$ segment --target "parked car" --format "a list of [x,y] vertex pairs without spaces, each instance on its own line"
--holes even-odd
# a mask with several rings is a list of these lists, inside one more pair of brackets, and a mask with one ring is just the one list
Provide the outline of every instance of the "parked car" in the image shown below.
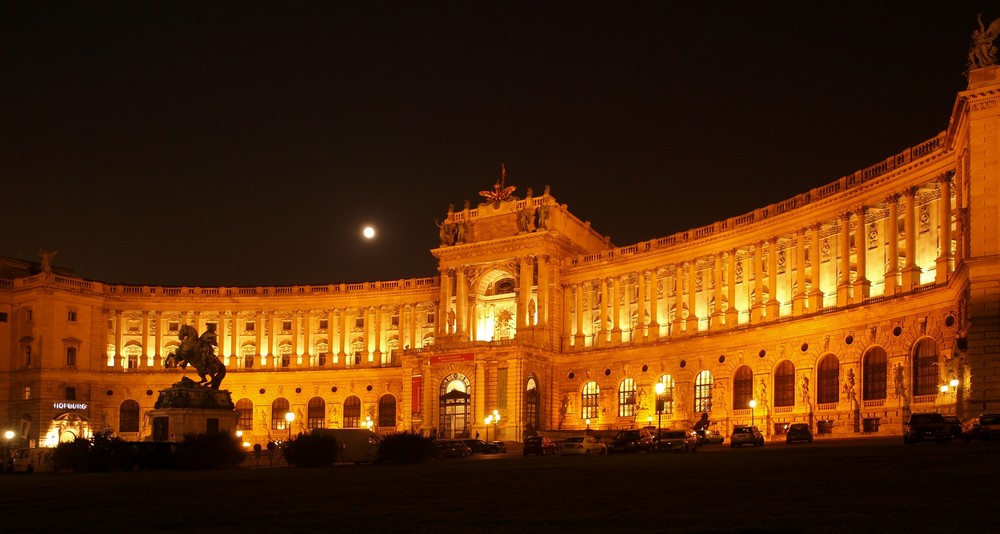
[[786,443],[792,443],[798,441],[803,441],[811,443],[813,440],[813,433],[808,423],[793,423],[787,428],[786,437]]
[[947,442],[951,440],[951,433],[949,427],[942,414],[935,412],[928,413],[912,413],[904,424],[904,431],[903,440],[905,444],[910,444],[922,441],[934,440],[940,442]]
[[499,452],[499,448],[493,443],[488,443],[480,439],[475,439],[471,438],[462,440],[469,448],[472,454],[493,454]]
[[559,451],[561,455],[588,455],[595,454],[602,455],[607,454],[608,449],[606,445],[592,436],[587,435],[567,438],[560,444]]
[[436,454],[437,458],[462,458],[470,456],[472,452],[463,440],[438,440],[435,443],[437,449]]
[[983,414],[967,420],[963,426],[962,438],[966,441],[979,440],[987,441],[1000,439],[1000,414]]
[[523,445],[523,452],[524,456],[533,455],[555,455],[557,452],[557,446],[555,442],[548,438],[543,436],[535,436],[526,438]]
[[961,421],[958,417],[954,416],[944,416],[945,421],[948,425],[950,433],[952,438],[959,438],[963,437],[963,426]]
[[654,446],[654,436],[648,429],[642,428],[619,431],[608,445],[608,453],[627,453],[650,452]]
[[656,450],[663,451],[696,452],[699,446],[699,438],[696,432],[692,430],[673,430],[662,430],[656,444]]
[[734,427],[730,439],[731,448],[745,445],[764,446],[764,437],[758,428],[754,426],[739,425]]
[[724,443],[724,437],[722,433],[712,429],[700,429],[695,431],[699,438],[699,445],[718,444]]
[[504,455],[507,451],[506,443],[502,441],[493,441],[489,443],[495,446],[497,450],[498,453],[503,453]]

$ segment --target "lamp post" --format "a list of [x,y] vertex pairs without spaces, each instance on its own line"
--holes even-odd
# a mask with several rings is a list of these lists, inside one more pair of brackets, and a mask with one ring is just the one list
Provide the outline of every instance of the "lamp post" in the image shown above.
[[656,402],[657,424],[657,447],[659,447],[659,443],[661,436],[661,432],[662,414],[664,406],[663,395],[666,389],[666,384],[659,381],[655,384]]
[[755,399],[751,399],[749,402],[749,406],[751,410],[751,426],[754,426],[754,414],[757,403]]
[[292,423],[295,419],[295,415],[292,411],[288,411],[285,415],[287,430],[288,428],[288,441],[291,442]]
[[589,418],[586,418],[585,421],[586,426],[585,435],[589,435],[589,431],[590,423],[591,422]]
[[485,440],[488,444],[489,440],[488,439],[489,427],[492,423],[493,419],[493,415],[489,415],[484,418],[485,429],[486,435],[486,440]]
[[501,416],[498,410],[493,410],[492,418],[494,427],[494,440],[498,440],[498,426],[500,422]]

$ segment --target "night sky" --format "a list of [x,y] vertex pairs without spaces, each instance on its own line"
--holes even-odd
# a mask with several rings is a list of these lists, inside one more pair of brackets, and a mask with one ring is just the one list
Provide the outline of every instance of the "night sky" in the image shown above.
[[[0,73],[3,91],[0,136],[0,255],[38,262],[39,250],[58,251],[53,263],[87,279],[124,284],[228,286],[319,284],[436,276],[437,221],[444,218],[449,204],[481,203],[480,190],[491,189],[503,163],[518,198],[549,185],[554,198],[621,247],[752,211],[841,178],[931,138],[946,128],[957,93],[964,89],[968,47],[979,11],[987,24],[1000,15],[995,1],[837,1],[779,2],[438,2],[29,2],[0,6]],[[366,242],[360,232],[366,222],[377,227],[378,238]]]

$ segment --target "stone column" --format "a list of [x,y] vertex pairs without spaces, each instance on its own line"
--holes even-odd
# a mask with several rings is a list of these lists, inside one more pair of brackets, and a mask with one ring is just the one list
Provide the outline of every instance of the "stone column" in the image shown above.
[[438,321],[440,325],[439,330],[441,337],[453,333],[453,328],[451,321],[453,317],[452,298],[453,270],[449,268],[442,271],[442,297]]
[[608,303],[607,280],[603,278],[599,279],[601,299],[599,323],[599,330],[595,346],[601,346],[605,344],[608,339],[608,330],[607,326],[608,318]]
[[732,328],[738,325],[739,315],[739,311],[736,305],[736,275],[737,249],[733,248],[728,251],[727,266],[727,290],[728,304],[725,313],[726,327]]
[[517,311],[517,327],[520,332],[528,326],[528,305],[531,295],[531,290],[533,283],[533,265],[530,257],[525,256],[520,259],[519,288]]
[[793,296],[793,316],[799,316],[805,313],[806,297],[806,236],[807,228],[800,228],[795,235],[796,241],[796,259],[795,263],[796,273],[796,287]]
[[459,266],[456,270],[456,330],[461,340],[468,340],[468,283],[465,271],[465,266]]
[[723,328],[722,289],[722,252],[714,254],[713,263],[713,296],[714,306],[711,311],[710,330],[719,330]]
[[362,306],[359,310],[362,320],[362,353],[360,356],[360,366],[369,366],[371,361],[370,344],[371,346],[370,333],[371,324],[369,318],[372,312],[371,308]]
[[645,302],[645,292],[646,287],[645,276],[645,271],[640,270],[636,273],[637,285],[637,322],[632,336],[633,342],[643,342],[647,339],[647,334],[645,326],[646,309]]
[[938,237],[940,254],[936,261],[936,284],[943,284],[947,282],[947,276],[953,269],[951,226],[951,181],[954,171],[949,171],[939,178],[940,197],[939,202],[939,232]]
[[152,360],[153,356],[149,346],[149,311],[142,311],[141,336],[142,357],[139,363],[139,367],[152,367]]
[[887,296],[893,296],[898,292],[899,286],[899,270],[898,266],[899,262],[898,243],[899,236],[898,227],[898,203],[900,196],[899,194],[892,194],[884,200],[888,206],[888,220],[886,221],[887,249],[888,247],[886,262],[887,269],[885,273],[884,294]]
[[575,294],[576,324],[576,332],[574,340],[574,348],[578,350],[583,349],[585,345],[584,324],[584,315],[583,303],[584,305],[583,293],[585,285],[580,283],[578,283],[573,285]]
[[824,295],[821,282],[822,259],[820,246],[822,225],[819,222],[811,226],[810,259],[811,281],[811,290],[809,294],[809,312],[815,313],[823,308]]
[[780,314],[780,304],[777,299],[778,289],[778,270],[777,266],[778,244],[778,237],[771,237],[768,242],[768,300],[766,304],[766,321],[772,321],[778,319]]
[[912,187],[904,190],[905,204],[904,224],[905,230],[905,254],[906,264],[902,271],[902,291],[907,292],[911,291],[920,284],[920,267],[915,263],[916,255],[916,245],[917,237],[915,207],[916,202],[917,187]]
[[868,250],[867,225],[866,221],[868,208],[865,206],[860,206],[856,211],[856,228],[855,239],[857,270],[857,277],[854,283],[853,303],[863,303],[870,295],[870,282],[867,278],[867,256]]
[[116,309],[114,318],[115,330],[114,336],[115,342],[115,355],[113,367],[123,369],[127,366],[122,352],[123,348],[123,311],[119,309]]
[[291,330],[292,344],[289,366],[297,366],[300,362],[300,355],[303,353],[301,339],[300,341],[301,331],[300,323],[302,316],[302,310],[293,310],[291,314],[292,332]]
[[660,332],[658,320],[659,294],[660,285],[657,268],[650,269],[650,319],[648,325],[649,337],[656,341],[660,336]]
[[674,279],[675,285],[675,296],[674,300],[675,314],[673,321],[672,334],[679,335],[682,333],[683,307],[683,283],[684,271],[683,262],[678,262],[675,266],[675,275]]
[[693,334],[698,332],[699,320],[697,313],[697,277],[698,271],[696,258],[689,263],[690,267],[688,275],[688,307],[689,311],[685,329],[686,333]]
[[621,315],[621,281],[620,276],[616,276],[611,279],[612,289],[611,301],[612,309],[612,327],[611,332],[612,342],[616,344],[620,344],[622,340]]
[[546,255],[536,257],[538,274],[537,289],[537,305],[536,309],[537,317],[536,321],[537,325],[544,327],[549,324],[550,307],[549,303],[551,296],[552,271],[553,267],[550,256]]
[[373,358],[373,366],[377,367],[381,366],[381,357],[383,353],[382,349],[382,334],[383,330],[382,321],[382,314],[383,308],[380,304],[374,307],[374,321],[372,327],[372,333],[374,345]]
[[851,278],[850,274],[851,270],[850,251],[850,212],[844,212],[839,218],[840,230],[839,244],[840,254],[840,270],[837,291],[837,306],[840,307],[846,306],[849,302]]
[[348,334],[347,325],[347,308],[338,308],[339,318],[339,358],[346,365],[346,359],[347,357],[346,350]]
[[[758,242],[755,246],[753,257],[753,271],[752,275],[753,283],[753,297],[751,307],[751,324],[758,324],[762,321],[764,309],[763,298],[763,286],[764,280],[762,263],[763,265],[763,242]],[[745,273],[745,280],[749,278]]]
[[162,348],[162,335],[164,328],[161,311],[155,311],[154,314],[155,327],[154,342],[154,357],[156,361],[156,367],[160,366],[159,362],[162,361],[162,356],[161,352]]

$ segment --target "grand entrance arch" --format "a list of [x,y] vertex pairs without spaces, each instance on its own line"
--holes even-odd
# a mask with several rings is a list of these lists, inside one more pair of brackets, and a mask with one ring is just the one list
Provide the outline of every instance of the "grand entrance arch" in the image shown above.
[[43,446],[53,447],[62,442],[71,442],[78,438],[89,439],[92,435],[88,419],[80,414],[75,412],[66,412],[56,415],[51,421],[45,436]]
[[463,374],[455,373],[445,378],[441,383],[441,393],[439,397],[440,409],[440,419],[439,426],[441,430],[439,437],[446,438],[470,438],[471,421],[470,414],[470,400],[471,396],[468,392],[470,384],[468,379]]

